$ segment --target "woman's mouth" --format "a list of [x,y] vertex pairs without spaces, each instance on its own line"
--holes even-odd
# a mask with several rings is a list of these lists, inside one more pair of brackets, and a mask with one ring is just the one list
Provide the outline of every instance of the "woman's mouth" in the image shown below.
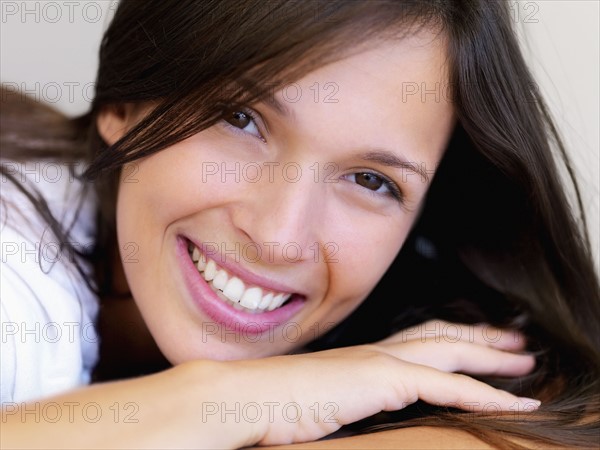
[[282,306],[293,294],[287,293],[271,291],[257,286],[252,286],[246,283],[239,278],[232,275],[225,269],[221,267],[212,259],[208,257],[197,248],[193,243],[188,242],[188,252],[195,266],[204,279],[221,300],[237,309],[248,313],[255,314],[267,311],[272,311]]
[[185,284],[195,305],[213,321],[231,330],[249,335],[261,334],[287,323],[306,305],[306,295],[292,292],[277,281],[259,276],[229,261],[218,264],[219,258],[205,252],[202,246],[183,236],[177,236],[177,253]]

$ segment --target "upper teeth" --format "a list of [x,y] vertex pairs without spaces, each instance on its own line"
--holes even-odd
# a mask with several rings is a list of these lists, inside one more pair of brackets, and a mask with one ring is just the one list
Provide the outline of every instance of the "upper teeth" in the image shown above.
[[229,301],[237,309],[241,309],[251,312],[256,312],[271,311],[281,306],[284,302],[290,298],[291,294],[263,291],[263,289],[257,286],[247,287],[242,280],[229,274],[226,270],[218,266],[215,261],[205,256],[197,247],[193,246],[191,251],[192,259],[196,264],[198,271],[201,272],[204,278],[222,300]]

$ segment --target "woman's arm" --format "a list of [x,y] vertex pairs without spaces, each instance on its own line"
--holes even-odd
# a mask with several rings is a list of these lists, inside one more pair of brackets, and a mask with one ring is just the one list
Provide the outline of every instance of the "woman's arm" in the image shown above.
[[[384,345],[365,345],[305,354],[226,362],[198,361],[183,364],[160,373],[129,380],[99,384],[38,402],[3,405],[1,446],[13,448],[97,448],[101,447],[138,448],[236,448],[258,444],[270,445],[312,441],[333,433],[342,426],[383,411],[397,410],[420,399],[433,404],[448,405],[475,411],[483,410],[491,403],[503,410],[530,410],[536,406],[528,399],[521,399],[468,377],[400,360],[402,345],[388,342]],[[511,361],[531,358],[486,347],[488,364],[478,361],[477,373],[496,373],[499,365],[511,364],[515,375],[528,369]],[[464,356],[457,361],[442,361],[442,365],[455,366],[459,372],[472,365]],[[449,353],[445,359],[457,359]]]
[[227,422],[216,428],[203,426],[200,417],[202,392],[207,390],[216,368],[210,361],[204,361],[200,364],[185,364],[157,374],[124,381],[97,384],[62,395],[34,402],[20,403],[4,403],[2,413],[1,447],[6,448],[141,448],[197,447],[201,445],[214,448],[234,446],[232,430],[227,430]]

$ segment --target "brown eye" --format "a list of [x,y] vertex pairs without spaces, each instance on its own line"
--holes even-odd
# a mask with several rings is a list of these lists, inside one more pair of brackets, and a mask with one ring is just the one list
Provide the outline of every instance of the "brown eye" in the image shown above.
[[395,182],[394,182],[385,176],[380,174],[369,172],[355,172],[342,177],[358,185],[367,190],[370,194],[387,196],[393,198],[403,204],[404,202],[404,195]]
[[384,185],[384,180],[376,175],[371,173],[355,173],[355,179],[356,183],[370,190],[376,191]]
[[241,111],[235,111],[230,114],[225,120],[232,125],[238,128],[243,129],[247,127],[252,121],[252,118],[247,114]]
[[226,113],[223,117],[223,121],[227,126],[237,133],[253,135],[262,141],[266,143],[266,140],[261,133],[257,124],[259,120],[250,110],[239,110]]

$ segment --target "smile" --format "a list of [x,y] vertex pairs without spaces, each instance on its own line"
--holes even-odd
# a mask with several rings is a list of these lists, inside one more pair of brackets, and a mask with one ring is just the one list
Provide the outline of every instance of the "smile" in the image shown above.
[[222,301],[230,305],[239,310],[249,313],[255,314],[274,310],[281,307],[292,295],[291,293],[275,292],[262,287],[250,284],[231,274],[221,267],[212,259],[208,257],[198,249],[191,241],[188,245],[188,252],[192,260],[198,271],[207,283]]

